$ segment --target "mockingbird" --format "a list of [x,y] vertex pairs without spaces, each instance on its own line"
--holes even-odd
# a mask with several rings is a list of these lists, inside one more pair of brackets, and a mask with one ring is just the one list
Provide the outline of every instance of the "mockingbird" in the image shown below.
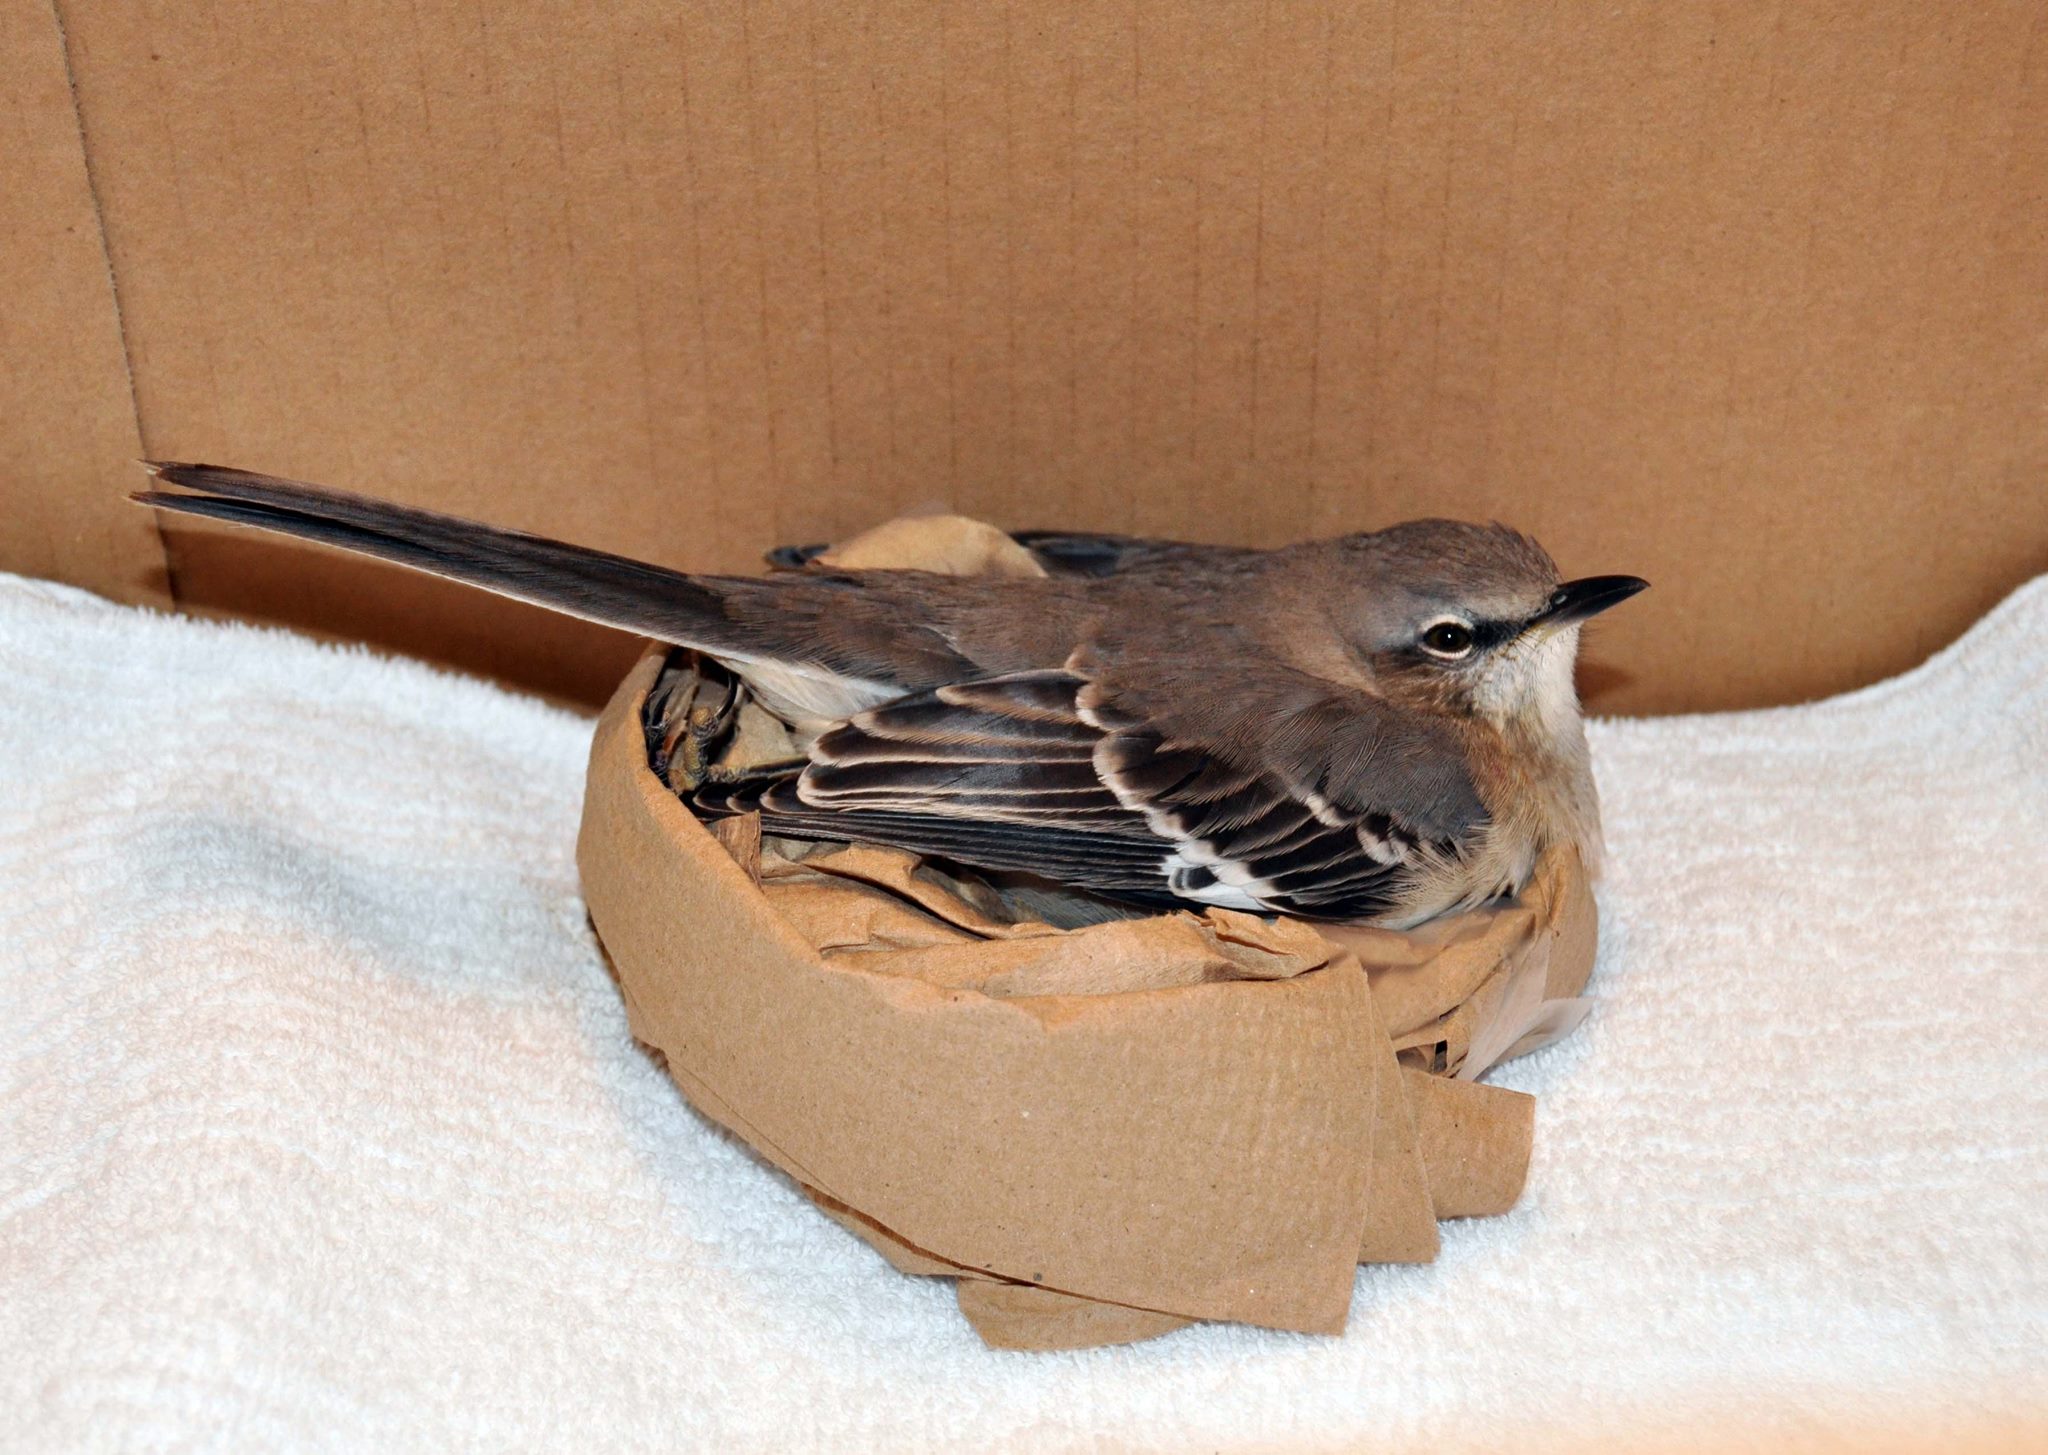
[[849,571],[803,565],[760,578],[695,575],[422,510],[217,466],[150,465],[161,481],[196,493],[141,492],[144,505],[268,529],[379,557],[700,652],[726,665],[761,703],[796,728],[804,758],[702,783],[690,800],[705,815],[758,811],[767,834],[877,843],[988,870],[1026,872],[1102,896],[1151,905],[1186,903],[1403,927],[1519,891],[1546,847],[1565,842],[1598,859],[1598,810],[1573,675],[1581,622],[1645,588],[1635,576],[1566,581],[1536,542],[1503,526],[1432,520],[1264,551],[1042,532],[1021,538],[1053,569],[1045,579],[960,578],[913,571]]

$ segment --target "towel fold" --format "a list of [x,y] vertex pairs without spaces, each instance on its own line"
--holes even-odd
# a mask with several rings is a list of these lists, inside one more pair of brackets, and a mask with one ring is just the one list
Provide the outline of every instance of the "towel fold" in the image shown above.
[[1135,1346],[1037,1357],[987,1352],[958,1317],[949,1284],[904,1278],[688,1107],[635,1044],[582,911],[572,856],[589,721],[472,681],[279,633],[121,609],[64,587],[0,578],[0,1448],[127,1448],[1249,1449],[1558,1449],[1717,1421],[1750,1439],[1874,1430],[1905,1439],[2048,1414],[2048,577],[2030,584],[1925,668],[1846,698],[1776,711],[1594,725],[1609,859],[1593,1015],[1575,1036],[1494,1078],[1541,1097],[1529,1191],[1509,1216],[1450,1226],[1437,1265],[1363,1269],[1347,1335],[1321,1339],[1210,1325]]

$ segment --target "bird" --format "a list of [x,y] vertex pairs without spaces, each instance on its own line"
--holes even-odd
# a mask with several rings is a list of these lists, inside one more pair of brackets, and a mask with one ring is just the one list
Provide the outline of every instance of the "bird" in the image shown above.
[[1546,850],[1567,846],[1597,865],[1601,845],[1598,804],[1574,673],[1583,623],[1647,587],[1637,576],[1566,579],[1536,540],[1504,525],[1431,519],[1261,550],[1051,531],[1018,535],[1048,569],[1042,578],[963,578],[916,571],[833,569],[802,549],[771,554],[784,569],[759,576],[692,574],[564,542],[277,477],[206,464],[145,462],[162,486],[131,497],[157,509],[269,530],[408,566],[696,652],[720,664],[794,733],[794,758],[697,782],[685,802],[706,819],[757,812],[766,835],[881,845],[990,874],[1023,874],[1138,909],[1220,909],[1403,929],[1520,893]]

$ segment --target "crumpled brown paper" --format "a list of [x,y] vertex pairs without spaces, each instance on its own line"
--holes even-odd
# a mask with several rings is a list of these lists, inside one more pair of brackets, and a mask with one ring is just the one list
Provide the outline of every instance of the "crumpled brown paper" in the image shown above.
[[[652,649],[619,690],[594,739],[579,854],[590,914],[617,970],[635,1036],[658,1051],[689,1100],[795,1178],[823,1209],[906,1273],[955,1277],[961,1311],[992,1347],[1071,1348],[1149,1337],[1203,1318],[1320,1332],[1342,1329],[1357,1262],[1433,1259],[1439,1218],[1501,1213],[1519,1197],[1531,1148],[1533,1100],[1475,1081],[1490,1066],[1567,1034],[1582,1015],[1596,932],[1592,898],[1575,855],[1549,857],[1520,901],[1403,933],[1279,920],[1215,909],[1053,927],[1060,905],[955,878],[896,850],[765,841],[750,819],[702,827],[650,768],[642,715],[670,654]],[[1034,573],[1037,563],[1000,532],[953,516],[898,521],[831,552],[832,563]],[[772,722],[748,751],[776,751]]]

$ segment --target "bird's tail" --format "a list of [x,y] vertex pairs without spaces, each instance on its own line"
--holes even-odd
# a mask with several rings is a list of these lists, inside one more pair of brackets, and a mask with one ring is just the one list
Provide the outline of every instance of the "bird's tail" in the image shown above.
[[725,644],[721,593],[712,581],[592,549],[444,515],[251,472],[203,464],[149,462],[147,467],[158,480],[194,493],[136,492],[131,499],[161,509],[266,529],[394,562],[567,614],[669,642],[717,650]]

